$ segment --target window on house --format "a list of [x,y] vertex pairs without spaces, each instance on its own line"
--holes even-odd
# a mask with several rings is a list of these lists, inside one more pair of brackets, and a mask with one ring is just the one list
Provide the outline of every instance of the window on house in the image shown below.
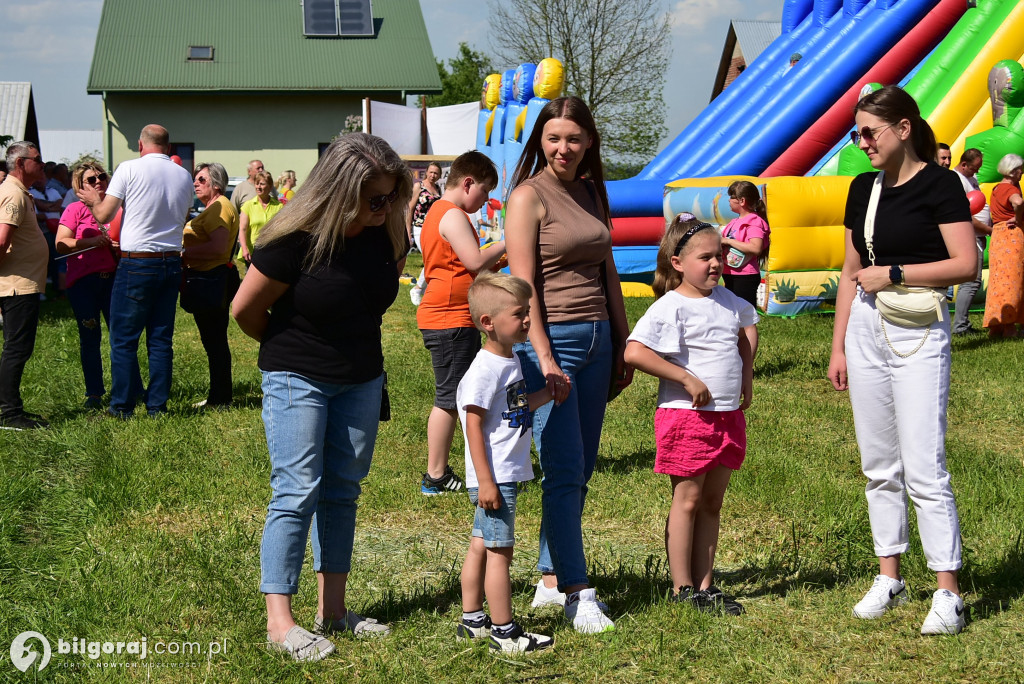
[[182,159],[182,167],[186,169],[191,174],[195,164],[195,143],[173,142],[170,145],[170,156],[176,155]]
[[188,51],[188,61],[213,61],[214,57],[214,48],[211,46],[189,46]]
[[304,35],[318,37],[374,36],[374,27],[371,0],[303,0],[303,13]]

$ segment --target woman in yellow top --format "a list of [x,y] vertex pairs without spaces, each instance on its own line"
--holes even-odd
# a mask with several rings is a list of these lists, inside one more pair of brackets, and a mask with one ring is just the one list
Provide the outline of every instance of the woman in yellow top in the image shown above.
[[[240,248],[238,262],[246,265],[250,262],[253,246],[261,229],[283,206],[283,202],[276,198],[271,194],[274,188],[271,175],[265,171],[257,173],[254,182],[257,196],[245,202],[240,208],[238,238]],[[284,197],[283,187],[280,195]]]
[[294,188],[297,182],[296,172],[292,170],[286,170],[278,177],[276,185],[278,189],[277,195],[282,203],[286,203],[291,200],[295,193]]
[[228,182],[227,172],[220,163],[201,163],[196,166],[194,176],[194,189],[197,197],[207,208],[185,226],[183,242],[183,260],[185,268],[185,279],[181,296],[181,307],[194,316],[209,363],[210,386],[207,399],[198,403],[195,407],[229,407],[232,400],[231,358],[227,335],[229,303],[237,290],[239,282],[238,273],[230,259],[239,229],[239,217],[229,199],[223,194]]

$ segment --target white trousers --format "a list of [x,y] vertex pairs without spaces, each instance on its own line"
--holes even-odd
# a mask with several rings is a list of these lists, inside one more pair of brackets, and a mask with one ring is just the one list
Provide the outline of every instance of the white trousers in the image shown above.
[[962,567],[958,514],[945,461],[945,440],[950,373],[950,330],[948,317],[930,326],[926,341],[913,355],[903,359],[892,351],[892,347],[904,355],[916,348],[925,333],[926,328],[906,328],[885,322],[883,330],[880,314],[875,309],[875,296],[858,290],[853,302],[845,341],[850,395],[863,472],[867,479],[866,494],[875,552],[880,557],[904,554],[909,546],[907,496],[915,507],[921,540],[929,569],[936,571],[952,571]]

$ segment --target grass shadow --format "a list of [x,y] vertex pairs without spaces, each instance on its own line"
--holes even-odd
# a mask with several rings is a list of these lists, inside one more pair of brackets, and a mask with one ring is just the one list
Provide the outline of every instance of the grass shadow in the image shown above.
[[622,453],[611,455],[603,455],[596,460],[595,472],[611,474],[625,474],[638,469],[649,470],[653,467],[655,456],[655,449],[642,449],[632,453]]

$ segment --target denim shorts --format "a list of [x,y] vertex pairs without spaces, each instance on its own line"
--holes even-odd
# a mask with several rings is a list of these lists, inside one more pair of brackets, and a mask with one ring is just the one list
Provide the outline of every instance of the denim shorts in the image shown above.
[[512,482],[497,485],[503,501],[500,508],[496,510],[486,510],[476,505],[478,501],[478,487],[467,488],[470,500],[475,507],[475,516],[473,524],[472,537],[482,537],[485,548],[514,548],[515,515],[518,483]]
[[447,410],[456,410],[456,395],[458,386],[481,347],[480,332],[475,328],[453,328],[436,330],[420,330],[426,348],[430,351],[431,361],[435,376],[435,397],[434,406]]

